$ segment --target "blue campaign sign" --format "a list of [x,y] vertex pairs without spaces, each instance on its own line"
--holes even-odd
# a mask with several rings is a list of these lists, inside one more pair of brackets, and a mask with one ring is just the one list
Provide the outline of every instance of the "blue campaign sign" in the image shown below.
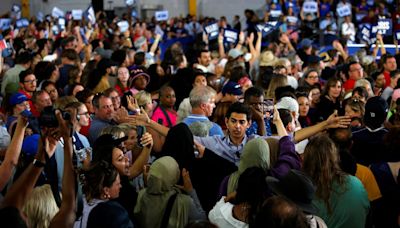
[[363,27],[362,25],[360,32],[361,30],[361,39],[369,43],[370,42],[371,34],[371,28],[370,24],[363,24]]
[[11,19],[9,18],[1,18],[0,21],[0,29],[3,31],[9,29],[11,25]]
[[14,3],[11,8],[11,17],[17,19],[17,20],[21,18],[21,5],[17,4]]
[[84,16],[92,25],[96,24],[96,19],[94,10],[92,5],[89,5],[88,9],[84,12]]
[[392,34],[392,28],[393,30],[392,21],[391,19],[379,19],[376,26],[377,28],[377,32],[378,32],[383,36],[391,36]]
[[351,15],[351,9],[348,5],[344,5],[344,6],[337,8],[337,13],[339,17],[343,17]]
[[205,31],[207,35],[208,33],[208,39],[211,40],[218,38],[219,32],[219,28],[217,23],[212,23],[214,24],[210,24],[204,27],[204,31]]
[[276,21],[272,21],[274,22],[268,22],[264,24],[260,24],[256,26],[256,29],[261,32],[262,32],[262,37],[264,38],[269,35],[277,29],[279,28],[280,23]]
[[228,43],[237,43],[239,34],[238,35],[238,31],[233,29],[225,29],[224,32],[224,41]]
[[25,28],[29,26],[29,22],[28,19],[24,18],[22,18],[16,21],[16,27],[19,28]]
[[169,14],[167,10],[163,10],[165,11],[156,11],[155,13],[155,17],[157,21],[164,21],[168,20],[169,16]]
[[303,3],[303,12],[308,13],[316,13],[318,10],[318,3],[314,1],[307,1]]
[[398,41],[400,41],[400,30],[399,30],[395,32],[395,39]]

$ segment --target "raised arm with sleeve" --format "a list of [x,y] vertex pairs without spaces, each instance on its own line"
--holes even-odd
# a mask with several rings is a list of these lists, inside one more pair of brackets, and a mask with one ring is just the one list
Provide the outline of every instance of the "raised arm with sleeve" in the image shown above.
[[141,142],[143,146],[143,148],[139,155],[134,162],[130,168],[130,174],[129,178],[131,179],[136,177],[143,172],[143,168],[148,162],[151,150],[153,145],[153,141],[152,137],[150,133],[146,132],[143,136]]
[[19,158],[21,152],[22,144],[24,137],[25,131],[27,124],[27,120],[24,116],[23,118],[21,115],[18,117],[16,129],[9,146],[8,147],[6,151],[5,157],[3,162],[0,166],[0,190],[1,192],[9,180],[13,172],[13,169],[17,166]]
[[339,116],[337,115],[337,111],[335,109],[335,112],[328,117],[328,119],[312,126],[301,129],[295,132],[293,142],[297,143],[314,135],[324,130],[331,128],[345,128],[349,126],[351,121],[350,117],[348,116]]
[[[74,223],[75,219],[76,201],[75,182],[75,174],[73,164],[73,143],[72,136],[71,132],[72,124],[68,124],[67,121],[63,120],[61,116],[60,112],[57,112],[57,118],[60,125],[60,132],[62,133],[62,137],[64,141],[64,169],[63,173],[62,194],[62,201],[60,209],[56,215],[55,215],[50,224],[50,227],[72,227]],[[72,112],[71,116],[76,116],[76,110],[74,115]]]
[[279,141],[279,154],[278,159],[274,165],[269,171],[269,175],[273,176],[280,179],[288,173],[290,169],[295,169],[299,170],[301,166],[300,159],[298,155],[295,150],[295,146],[288,134],[285,128],[279,115],[279,113],[275,106],[273,121],[276,127],[279,136],[281,137]]
[[[7,193],[2,203],[1,208],[10,207],[14,208],[21,211],[23,206],[27,200],[33,189],[39,176],[43,170],[44,164],[46,163],[45,156],[45,150],[43,146],[43,142],[44,140],[48,146],[49,142],[47,138],[39,140],[39,145],[37,154],[35,155],[35,159],[34,161],[36,165],[33,163],[29,164],[27,168],[17,180],[11,187]],[[55,149],[55,139],[53,145]]]

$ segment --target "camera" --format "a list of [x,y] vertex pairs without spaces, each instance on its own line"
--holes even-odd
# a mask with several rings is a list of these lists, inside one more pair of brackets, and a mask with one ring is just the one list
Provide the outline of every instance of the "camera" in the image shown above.
[[[57,110],[52,107],[54,106],[48,106],[44,108],[39,117],[39,125],[42,129],[44,127],[51,128],[57,128],[59,125],[55,112]],[[60,110],[62,117],[65,120],[71,120],[71,114],[68,112],[67,112]]]

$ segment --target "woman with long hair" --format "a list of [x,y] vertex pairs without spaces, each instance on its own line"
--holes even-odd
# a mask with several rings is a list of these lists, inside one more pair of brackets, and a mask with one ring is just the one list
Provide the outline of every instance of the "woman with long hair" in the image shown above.
[[120,177],[117,170],[110,164],[104,161],[100,161],[99,163],[94,163],[90,169],[83,171],[81,175],[83,184],[83,191],[85,195],[83,214],[81,218],[75,222],[74,227],[133,227],[133,225],[129,218],[127,211],[118,203],[112,200],[118,197],[121,188]]
[[321,120],[326,120],[336,109],[339,115],[340,115],[344,114],[344,110],[342,104],[342,82],[340,79],[333,77],[328,80],[325,86],[325,90],[323,92],[317,107],[320,119]]
[[328,227],[365,227],[367,215],[370,207],[367,193],[361,182],[358,178],[347,174],[340,169],[339,164],[339,154],[333,141],[327,135],[320,135],[311,139],[306,147],[304,152],[303,169],[311,178],[315,184],[317,188],[313,203],[317,210],[316,215],[322,218],[326,223]]
[[225,196],[220,200],[209,213],[209,217],[210,221],[216,224],[220,227],[238,227],[243,228],[254,222],[255,217],[265,198],[268,187],[265,180],[266,174],[264,169],[260,167],[252,167],[246,169],[239,177],[235,198],[232,203],[228,202],[225,202]]
[[[142,148],[138,148],[140,151],[138,156],[133,159],[133,157],[129,157],[126,153],[128,149],[125,144],[128,138],[125,133],[123,128],[116,126],[110,126],[103,129],[99,138],[95,142],[93,146],[93,161],[105,161],[112,165],[119,172],[121,183],[121,191],[119,197],[116,197],[115,201],[122,205],[127,211],[130,217],[133,221],[133,212],[136,202],[137,194],[136,189],[131,185],[130,181],[141,174],[143,172],[143,168],[148,162],[153,143],[152,137],[149,133],[145,132],[139,140],[136,133],[134,141]],[[130,162],[129,159],[132,159]]]
[[123,66],[122,66],[118,68],[117,72],[117,76],[118,78],[116,84],[114,88],[117,90],[120,97],[126,92],[129,91],[128,83],[129,75],[130,77],[129,72],[127,68]]
[[288,85],[287,76],[279,74],[274,74],[272,77],[268,87],[268,89],[266,92],[265,98],[272,99],[270,98],[275,99],[275,92],[276,88],[281,87],[287,86]]

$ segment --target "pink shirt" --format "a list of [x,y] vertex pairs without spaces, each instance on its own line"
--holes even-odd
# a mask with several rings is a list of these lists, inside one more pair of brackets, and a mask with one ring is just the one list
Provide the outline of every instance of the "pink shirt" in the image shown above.
[[172,124],[172,126],[169,126],[168,120],[167,119],[164,113],[159,106],[154,110],[152,117],[151,118],[151,119],[167,127],[169,127],[176,126],[177,114],[174,110],[173,112],[169,110],[165,109],[166,112]]

